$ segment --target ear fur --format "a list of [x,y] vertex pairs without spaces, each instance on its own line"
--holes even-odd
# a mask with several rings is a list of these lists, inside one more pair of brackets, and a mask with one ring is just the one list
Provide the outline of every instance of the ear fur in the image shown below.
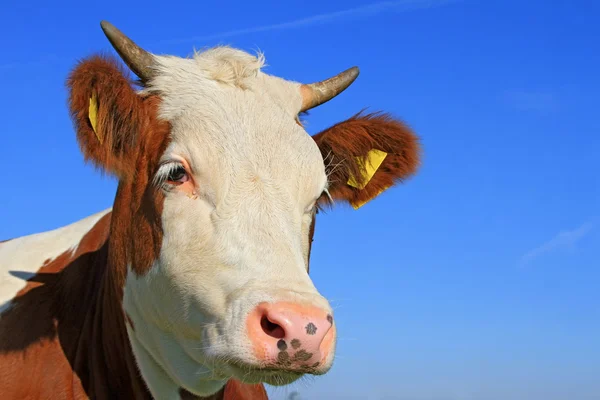
[[135,147],[139,144],[139,137],[144,124],[148,121],[147,109],[142,98],[136,94],[124,68],[112,57],[95,55],[79,63],[68,78],[67,85],[69,92],[69,106],[79,145],[86,160],[91,160],[98,168],[122,178],[130,174],[134,166]]
[[[358,208],[395,184],[404,180],[416,173],[420,163],[420,148],[418,138],[407,125],[385,113],[362,114],[358,114],[323,131],[313,137],[321,151],[326,165],[326,169],[330,183],[329,191],[334,200],[348,201],[354,208]],[[364,165],[368,164],[368,155],[371,150],[377,150],[387,153],[383,161],[370,180],[364,177],[365,171]],[[355,186],[349,185],[349,180],[356,182]]]

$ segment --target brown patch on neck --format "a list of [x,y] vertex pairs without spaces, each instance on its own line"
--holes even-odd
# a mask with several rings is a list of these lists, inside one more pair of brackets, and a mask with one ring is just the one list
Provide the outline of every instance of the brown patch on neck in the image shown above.
[[17,295],[11,308],[3,313],[0,323],[0,386],[3,398],[134,399],[151,399],[150,395],[137,367],[129,342],[126,329],[126,316],[122,306],[123,291],[128,265],[138,274],[146,274],[158,257],[162,241],[161,215],[164,195],[150,184],[160,157],[168,145],[170,127],[168,123],[156,120],[159,98],[151,96],[142,99],[144,117],[139,119],[135,150],[127,155],[126,165],[133,165],[132,171],[121,176],[112,212],[102,218],[82,239],[76,253],[66,252],[54,260],[49,260]]
[[[20,291],[0,319],[0,385],[3,398],[56,398],[79,399],[85,398],[106,399],[152,399],[140,375],[127,337],[126,324],[127,317],[122,307],[122,288],[114,278],[126,265],[114,258],[112,228],[117,224],[112,213],[108,213],[82,238],[75,252],[67,251],[56,258],[45,262],[36,275],[28,280],[25,288]],[[31,383],[30,376],[36,376],[35,382]]]
[[155,95],[144,99],[145,106],[151,116],[144,126],[139,149],[136,153],[138,157],[135,163],[136,167],[131,179],[122,179],[119,184],[113,209],[113,222],[111,228],[111,237],[110,260],[114,267],[115,284],[121,292],[124,287],[128,264],[137,275],[144,275],[152,266],[154,261],[158,259],[162,242],[162,214],[164,198],[164,194],[161,189],[152,186],[152,179],[157,169],[160,157],[165,151],[169,142],[170,123],[156,120],[160,100]]
[[[52,260],[48,260],[12,301],[12,307],[3,313],[0,323],[0,384],[3,398],[58,398],[77,399],[89,397],[100,399],[110,399],[124,397],[134,399],[150,398],[139,376],[126,336],[123,313],[117,295],[111,289],[108,279],[110,267],[108,263],[109,233],[112,215],[108,213],[82,238],[75,252],[67,251]],[[31,376],[36,377],[32,383]]]

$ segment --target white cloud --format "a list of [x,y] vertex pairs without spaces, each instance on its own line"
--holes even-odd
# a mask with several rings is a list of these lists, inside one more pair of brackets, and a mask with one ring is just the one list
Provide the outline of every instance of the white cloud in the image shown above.
[[521,258],[519,264],[523,266],[527,265],[537,258],[547,253],[559,250],[571,248],[579,241],[583,238],[594,228],[594,224],[591,222],[587,222],[573,230],[560,232],[548,241],[524,254]]

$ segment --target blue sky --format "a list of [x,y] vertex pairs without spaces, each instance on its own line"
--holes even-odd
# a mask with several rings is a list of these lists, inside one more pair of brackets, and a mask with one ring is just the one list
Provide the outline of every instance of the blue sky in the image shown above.
[[419,0],[382,2],[330,1],[278,2],[190,2],[186,5],[146,0],[143,8],[114,1],[49,3],[36,0],[2,5],[0,72],[2,129],[0,174],[3,184],[0,214],[0,239],[53,229],[112,205],[116,183],[83,164],[66,108],[65,78],[77,59],[110,48],[98,25],[101,19],[109,20],[150,51],[185,56],[194,49],[224,43],[248,50],[261,49],[266,55],[269,73],[304,82],[320,80],[355,64],[362,69],[357,82],[341,96],[313,111],[308,120],[311,135],[365,108],[388,111],[408,122],[421,137],[425,155],[420,173],[404,185],[389,191],[359,210],[341,206],[319,217],[310,272],[317,286],[335,304],[340,338],[336,363],[330,374],[271,392],[280,400],[297,389],[303,399],[465,400],[589,400],[600,398],[600,192],[600,121],[597,116],[600,99],[599,4],[591,1],[453,1]]

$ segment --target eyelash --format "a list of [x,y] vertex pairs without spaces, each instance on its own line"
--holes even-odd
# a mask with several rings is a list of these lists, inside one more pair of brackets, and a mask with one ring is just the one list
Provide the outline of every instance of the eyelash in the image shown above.
[[166,184],[174,186],[180,185],[186,182],[190,179],[188,172],[182,164],[178,162],[168,162],[161,165],[158,170],[155,176],[154,180],[154,184],[158,187],[162,187]]

